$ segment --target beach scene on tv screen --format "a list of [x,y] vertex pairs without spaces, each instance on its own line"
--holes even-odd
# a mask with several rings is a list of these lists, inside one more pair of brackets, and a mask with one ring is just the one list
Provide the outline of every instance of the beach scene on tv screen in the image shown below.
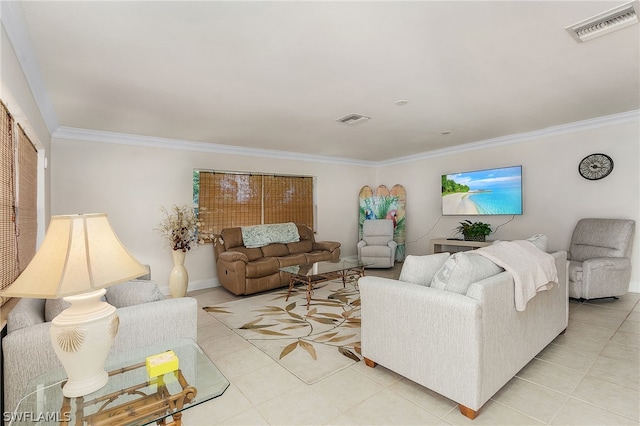
[[522,179],[521,166],[510,167],[442,175],[442,206],[444,215],[499,215],[522,214]]

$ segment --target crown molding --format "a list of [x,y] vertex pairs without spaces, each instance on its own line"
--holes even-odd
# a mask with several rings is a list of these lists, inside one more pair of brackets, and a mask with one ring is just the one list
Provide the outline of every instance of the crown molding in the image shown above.
[[376,163],[375,166],[380,167],[405,163],[412,162],[424,159],[449,155],[497,146],[519,143],[541,138],[555,136],[611,126],[636,122],[640,121],[640,110],[632,110],[626,112],[550,127],[534,131],[504,136],[460,145],[426,152],[419,154],[385,160]]
[[163,138],[102,131],[61,126],[52,134],[52,138],[116,144],[200,152],[248,156],[266,158],[327,163],[371,167],[376,166],[375,162],[337,157],[272,150],[228,145]]
[[4,28],[16,55],[36,103],[49,132],[51,134],[60,126],[47,91],[40,73],[26,29],[26,24],[21,10],[19,1],[1,1],[0,17]]
[[317,155],[253,148],[241,147],[219,144],[171,139],[67,127],[60,127],[52,134],[52,138],[75,140],[100,143],[106,143],[188,151],[248,156],[300,161],[306,161],[369,167],[381,167],[417,161],[424,159],[449,155],[497,146],[519,143],[541,138],[640,121],[640,110],[633,110],[627,112],[555,126],[530,132],[522,133],[484,140],[409,156],[401,157],[380,161],[369,161]]

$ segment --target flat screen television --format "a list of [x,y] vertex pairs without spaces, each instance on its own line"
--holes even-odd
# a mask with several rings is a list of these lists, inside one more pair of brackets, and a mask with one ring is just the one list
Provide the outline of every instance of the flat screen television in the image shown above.
[[522,166],[506,167],[442,175],[442,215],[521,215],[523,210],[522,205]]

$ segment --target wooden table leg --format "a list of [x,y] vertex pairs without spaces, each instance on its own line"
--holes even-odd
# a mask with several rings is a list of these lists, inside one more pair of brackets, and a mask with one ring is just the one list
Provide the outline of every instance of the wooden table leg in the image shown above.
[[288,292],[285,301],[289,301],[288,300],[292,291],[293,290],[295,281],[293,275],[290,279]]
[[310,307],[311,293],[313,289],[313,286],[311,278],[308,278],[307,281],[307,311]]

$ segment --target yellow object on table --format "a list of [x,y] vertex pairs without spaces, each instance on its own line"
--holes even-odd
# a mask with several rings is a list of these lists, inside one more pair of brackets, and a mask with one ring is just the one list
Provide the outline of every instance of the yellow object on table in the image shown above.
[[178,370],[179,364],[178,358],[173,351],[170,350],[163,353],[147,357],[146,360],[146,366],[149,378],[153,378]]

